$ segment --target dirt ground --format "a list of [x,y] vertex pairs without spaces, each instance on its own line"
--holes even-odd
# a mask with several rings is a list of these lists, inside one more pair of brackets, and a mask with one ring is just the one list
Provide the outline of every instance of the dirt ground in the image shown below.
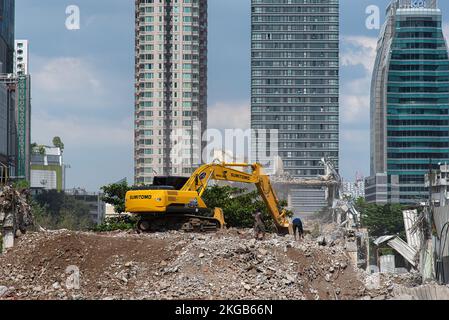
[[202,235],[174,232],[154,234],[112,233],[100,234],[63,231],[30,233],[20,238],[16,246],[0,257],[0,294],[0,299],[289,299],[330,299],[334,300],[357,299],[364,295],[364,285],[341,247],[322,247],[309,240],[299,243],[289,237],[283,238],[271,234],[263,241],[255,241],[250,230],[230,230],[215,234]]

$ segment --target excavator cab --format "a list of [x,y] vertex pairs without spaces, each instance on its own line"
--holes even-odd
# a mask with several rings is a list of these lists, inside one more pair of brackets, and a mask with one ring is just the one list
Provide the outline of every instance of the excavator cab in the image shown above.
[[171,187],[175,190],[181,190],[184,185],[186,184],[189,179],[188,177],[184,177],[166,176],[157,176],[159,177],[154,177],[153,186],[158,186],[158,187],[162,186],[166,186]]
[[184,177],[162,176],[157,176],[159,177],[154,177],[154,180],[152,185],[145,185],[135,186],[130,190],[181,190],[181,189],[185,184],[188,180],[189,179]]

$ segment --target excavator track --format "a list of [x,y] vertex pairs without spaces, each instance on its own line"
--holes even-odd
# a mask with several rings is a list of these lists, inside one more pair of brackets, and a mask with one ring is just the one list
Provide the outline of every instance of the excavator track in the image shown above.
[[218,231],[221,227],[219,221],[212,217],[206,217],[187,214],[172,214],[168,215],[141,215],[137,224],[137,232],[142,233],[173,231],[196,232],[202,233]]

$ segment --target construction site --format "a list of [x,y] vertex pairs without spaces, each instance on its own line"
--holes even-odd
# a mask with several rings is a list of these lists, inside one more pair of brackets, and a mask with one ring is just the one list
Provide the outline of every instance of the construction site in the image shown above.
[[[330,187],[332,196],[327,214],[303,219],[304,235],[297,240],[292,234],[291,218],[287,218],[284,211],[279,211],[278,200],[270,181],[257,165],[251,165],[252,171],[237,170],[244,164],[226,164],[218,162],[200,167],[179,189],[165,179],[150,186],[135,188],[126,194],[127,211],[140,215],[136,230],[101,232],[84,232],[65,230],[48,230],[34,223],[27,190],[19,191],[7,185],[0,191],[0,223],[3,241],[0,259],[0,300],[253,300],[430,300],[449,299],[449,288],[433,275],[432,263],[429,259],[427,243],[418,225],[423,222],[416,216],[416,223],[407,223],[407,242],[393,236],[376,239],[375,244],[387,243],[400,256],[407,261],[408,268],[395,268],[390,256],[381,256],[373,267],[369,232],[360,225],[360,214],[351,203],[340,196],[341,179],[330,162],[323,159],[326,175],[316,180],[292,181],[297,184],[322,184]],[[193,215],[204,210],[201,195],[210,180],[241,182],[255,185],[271,214],[278,231],[256,239],[253,229],[227,228],[221,208],[212,209],[213,217]],[[168,201],[177,204],[164,207],[163,215],[147,214],[154,202],[164,202],[164,192],[169,194]],[[412,213],[403,213],[410,220]]]

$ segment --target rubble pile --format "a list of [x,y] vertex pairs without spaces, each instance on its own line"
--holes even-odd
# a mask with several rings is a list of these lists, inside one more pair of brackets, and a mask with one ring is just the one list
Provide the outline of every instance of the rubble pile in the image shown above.
[[365,288],[363,300],[389,300],[398,298],[398,288],[414,288],[422,285],[422,278],[419,272],[412,270],[411,272],[402,274],[375,273],[371,274],[361,271],[361,276],[364,280]]
[[346,299],[357,297],[360,285],[343,249],[338,247],[330,248],[320,246],[313,241],[300,243],[293,241],[290,237],[282,238],[272,234],[268,240],[259,242],[252,238],[251,232],[235,235],[224,234],[215,236],[191,235],[190,239],[180,242],[185,246],[176,259],[166,266],[162,271],[163,276],[158,286],[163,291],[153,293],[165,299],[180,298],[267,299]]
[[[334,229],[317,237],[308,234],[304,240],[297,242],[290,236],[267,235],[264,241],[256,241],[251,230],[240,230],[230,229],[211,234],[191,234],[175,231],[151,234],[137,234],[133,232],[90,233],[62,230],[27,233],[19,239],[15,247],[7,250],[0,258],[0,299],[105,299],[109,300],[132,299],[242,299],[249,300],[268,299],[284,300],[347,300],[351,299],[372,300],[398,299],[421,295],[420,287],[422,280],[418,271],[402,274],[369,274],[354,268],[347,250],[347,244]],[[442,294],[435,290],[435,296]]]
[[310,237],[302,242],[295,242],[290,236],[284,237],[269,234],[265,241],[254,241],[251,231],[229,230],[213,234],[188,234],[180,232],[172,232],[141,235],[123,232],[102,234],[63,231],[28,233],[20,239],[17,245],[0,257],[0,299],[298,299],[342,299],[361,299],[365,294],[365,288],[342,247],[338,245],[322,246]]
[[0,232],[2,228],[12,230],[15,235],[19,231],[24,234],[27,228],[33,225],[33,220],[31,212],[31,208],[28,202],[28,191],[26,190],[20,191],[10,186],[0,187]]

